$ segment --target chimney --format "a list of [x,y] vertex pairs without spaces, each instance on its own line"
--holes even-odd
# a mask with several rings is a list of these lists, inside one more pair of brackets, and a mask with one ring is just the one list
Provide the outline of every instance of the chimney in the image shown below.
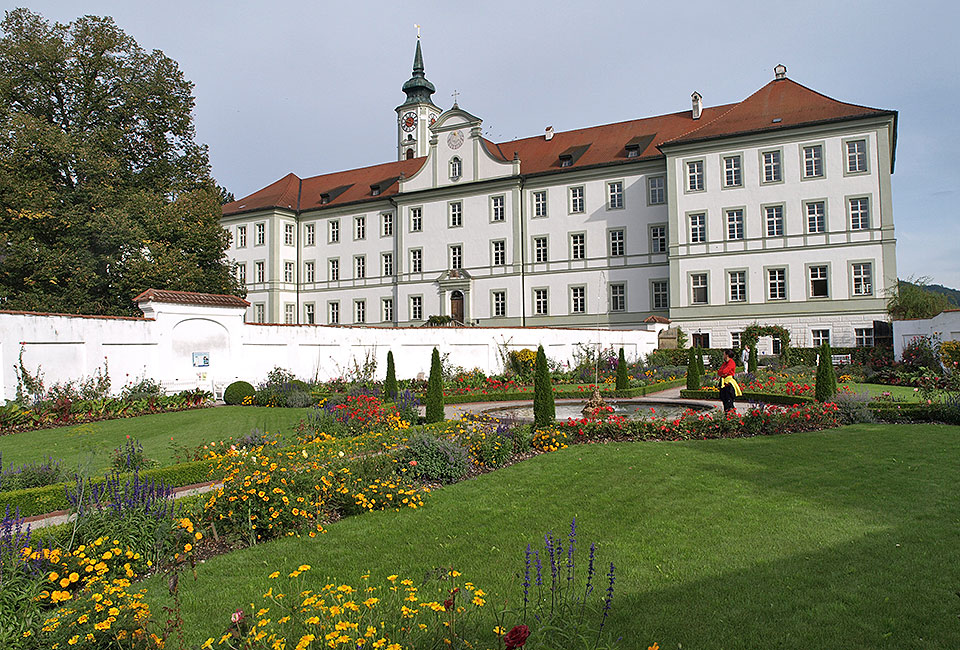
[[552,126],[547,126],[545,129],[545,141],[549,141],[553,138],[554,134],[554,130]]
[[774,69],[775,75],[775,80],[781,80],[786,78],[787,67],[782,64],[778,64]]
[[697,120],[700,118],[702,110],[702,96],[698,92],[694,91],[691,96],[692,100],[692,119]]

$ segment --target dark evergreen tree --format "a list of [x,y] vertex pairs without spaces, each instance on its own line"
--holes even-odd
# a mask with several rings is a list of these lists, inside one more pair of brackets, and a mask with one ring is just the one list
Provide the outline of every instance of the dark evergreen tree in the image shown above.
[[706,372],[703,357],[704,353],[703,348],[697,347],[697,362],[700,379],[706,376]]
[[397,380],[396,379],[394,359],[392,351],[388,351],[387,360],[387,366],[386,377],[384,385],[384,393],[387,399],[392,400],[396,400],[398,392]]
[[629,389],[629,378],[627,368],[627,364],[625,358],[624,349],[621,347],[619,351],[616,380],[616,390],[625,390]]
[[821,347],[819,353],[819,361],[816,374],[815,389],[815,399],[820,402],[830,401],[837,392],[837,382],[835,373],[832,362],[832,354],[831,349],[828,343],[824,343]]
[[439,352],[437,348],[433,348],[430,373],[428,381],[426,400],[426,423],[442,422],[445,418],[444,413],[443,382],[442,369]]
[[756,345],[752,345],[749,351],[748,364],[748,371],[752,373],[756,372],[758,365],[758,357],[756,347]]
[[555,419],[555,405],[549,370],[545,353],[541,344],[538,348],[535,362],[534,377],[534,413],[535,427],[539,428],[547,426],[553,423]]
[[701,375],[699,369],[699,364],[697,356],[697,348],[691,347],[688,355],[687,374],[686,378],[687,382],[686,386],[688,390],[699,390],[701,387]]

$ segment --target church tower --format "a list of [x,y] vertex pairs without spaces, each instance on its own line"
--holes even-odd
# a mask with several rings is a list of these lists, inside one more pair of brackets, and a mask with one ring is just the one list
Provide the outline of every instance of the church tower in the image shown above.
[[407,96],[406,101],[395,109],[398,115],[398,160],[427,156],[429,146],[429,129],[442,111],[432,102],[431,96],[435,91],[434,85],[425,78],[420,41],[418,34],[412,77],[402,85],[402,90]]

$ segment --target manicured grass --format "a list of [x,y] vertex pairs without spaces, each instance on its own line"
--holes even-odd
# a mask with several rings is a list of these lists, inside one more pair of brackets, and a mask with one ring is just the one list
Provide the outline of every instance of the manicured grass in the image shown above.
[[905,386],[894,386],[882,384],[862,383],[850,382],[846,384],[852,391],[861,393],[867,391],[871,397],[879,396],[885,392],[889,392],[894,399],[910,401],[918,401],[918,396],[913,387]]
[[0,437],[0,449],[4,465],[36,461],[48,456],[62,460],[66,469],[73,472],[81,463],[86,471],[98,473],[110,466],[112,451],[126,442],[126,436],[137,439],[143,446],[145,456],[166,465],[174,461],[174,445],[192,448],[205,443],[242,437],[256,427],[263,431],[289,433],[310,409],[267,408],[244,406],[224,406],[212,408],[149,415],[132,418],[109,420],[59,428],[22,432]]
[[[221,635],[236,607],[259,609],[270,571],[288,572],[303,562],[313,565],[303,589],[322,587],[327,576],[353,584],[368,570],[376,580],[394,572],[417,579],[433,567],[454,566],[489,593],[488,607],[517,606],[526,544],[539,545],[546,530],[564,535],[574,515],[578,522],[582,571],[590,541],[598,542],[598,561],[617,564],[616,596],[609,624],[629,648],[643,648],[657,640],[662,648],[895,648],[957,648],[960,644],[957,591],[960,586],[960,504],[955,491],[960,478],[960,427],[933,425],[857,425],[818,433],[676,443],[629,443],[585,445],[546,455],[432,493],[423,509],[370,513],[340,521],[316,539],[287,538],[209,560],[198,568],[199,581],[186,574],[180,583],[186,629],[192,642]],[[154,609],[167,601],[165,579],[147,581]]]

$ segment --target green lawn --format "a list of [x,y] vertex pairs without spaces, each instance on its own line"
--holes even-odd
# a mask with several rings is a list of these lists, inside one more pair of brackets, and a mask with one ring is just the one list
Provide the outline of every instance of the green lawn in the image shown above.
[[861,383],[851,382],[847,384],[853,392],[864,392],[865,390],[873,397],[878,396],[885,392],[889,392],[893,398],[908,401],[917,401],[918,397],[913,387],[905,386],[893,386],[881,384]]
[[220,407],[159,414],[90,423],[60,428],[21,432],[0,437],[0,450],[4,466],[40,460],[48,456],[62,460],[66,469],[70,472],[83,463],[92,472],[99,472],[109,467],[112,450],[125,443],[127,436],[139,440],[147,457],[166,465],[173,461],[174,445],[193,448],[204,443],[241,437],[249,433],[254,427],[269,432],[289,432],[311,409],[266,408],[245,406],[224,406]]
[[[488,604],[517,601],[525,545],[541,543],[545,530],[563,534],[576,515],[582,550],[596,540],[599,561],[617,564],[616,594],[610,625],[631,650],[659,641],[661,648],[960,648],[960,598],[960,504],[956,487],[960,482],[960,427],[932,425],[857,425],[819,433],[678,443],[630,443],[585,445],[546,455],[432,493],[421,510],[371,513],[339,521],[317,539],[284,539],[209,560],[198,568],[199,581],[187,576],[180,581],[186,627],[192,642],[221,634],[236,607],[259,607],[272,570],[288,571],[304,562],[315,566],[304,588],[317,588],[327,576],[356,584],[358,576],[370,570],[377,579],[394,572],[417,578],[433,567],[454,566],[489,593]],[[149,580],[150,602],[157,611],[166,597],[166,582]]]

